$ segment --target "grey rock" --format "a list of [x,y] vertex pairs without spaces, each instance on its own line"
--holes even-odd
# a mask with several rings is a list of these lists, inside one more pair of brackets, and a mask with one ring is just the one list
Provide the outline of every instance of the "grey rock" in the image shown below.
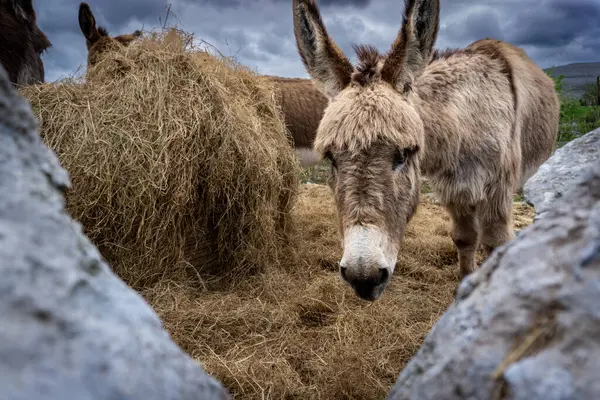
[[85,236],[80,225],[72,220],[65,211],[62,191],[70,185],[68,176],[59,163],[57,158],[43,143],[37,131],[38,125],[28,103],[10,85],[5,70],[0,66],[0,367],[0,398],[4,400],[91,400],[104,399],[138,400],[229,399],[229,395],[220,383],[205,372],[201,365],[188,356],[172,341],[155,313],[147,303],[113,274],[95,247]]
[[435,325],[419,350],[400,374],[387,398],[391,400],[501,399],[545,400],[600,399],[600,306],[600,174],[600,159],[589,168],[580,181],[573,183],[568,193],[541,219],[522,230],[518,238],[496,249],[478,270],[466,277],[459,286],[455,301]]
[[600,129],[596,129],[570,142],[558,149],[553,154],[524,185],[523,194],[527,202],[535,207],[536,213],[536,220],[544,217],[545,213],[552,208],[555,201],[567,194],[574,183],[581,179],[582,174],[589,170],[592,164],[600,160]]

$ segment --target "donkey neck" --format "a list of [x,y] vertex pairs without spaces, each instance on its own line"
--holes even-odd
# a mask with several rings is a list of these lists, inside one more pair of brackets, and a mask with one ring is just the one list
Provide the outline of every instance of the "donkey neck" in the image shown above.
[[513,120],[514,105],[509,78],[502,70],[503,66],[491,59],[480,54],[457,53],[448,57],[433,61],[415,83],[414,87],[413,100],[424,126],[424,147],[421,159],[421,171],[426,177],[451,171],[466,161],[479,161],[478,157],[485,157],[484,150],[502,147],[502,142],[507,140],[510,134],[510,125],[504,126],[498,122]]

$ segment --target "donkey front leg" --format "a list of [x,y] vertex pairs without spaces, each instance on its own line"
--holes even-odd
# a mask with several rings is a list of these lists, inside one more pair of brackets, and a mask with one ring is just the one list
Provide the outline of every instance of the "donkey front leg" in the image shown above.
[[446,206],[452,218],[452,228],[451,237],[458,250],[458,254],[461,276],[464,277],[472,272],[476,266],[476,252],[478,248],[480,235],[480,228],[477,216],[477,207],[472,205],[467,206],[455,204],[450,204]]
[[513,217],[513,204],[512,193],[507,191],[491,197],[490,200],[479,208],[479,220],[482,228],[481,237],[481,242],[486,253],[486,258],[497,247],[511,240],[515,237],[512,221]]

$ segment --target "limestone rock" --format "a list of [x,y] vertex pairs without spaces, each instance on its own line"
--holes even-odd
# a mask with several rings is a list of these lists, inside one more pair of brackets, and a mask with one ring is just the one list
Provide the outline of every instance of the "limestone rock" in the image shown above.
[[558,149],[554,153],[525,184],[523,194],[528,203],[534,206],[536,210],[537,219],[541,218],[552,207],[556,200],[567,194],[573,184],[582,178],[581,177],[600,157],[600,129],[596,129],[570,142]]
[[460,284],[455,301],[435,325],[418,352],[401,373],[389,394],[389,400],[513,399],[532,400],[600,399],[600,307],[600,165],[597,159],[579,181],[572,183],[567,193],[547,212],[546,216],[524,229],[516,239],[495,250],[481,268],[465,278]]
[[230,399],[229,395],[219,382],[206,374],[201,365],[189,357],[172,341],[155,313],[143,299],[113,274],[96,249],[84,235],[80,225],[72,220],[65,211],[62,191],[70,185],[68,175],[61,167],[56,157],[42,142],[30,106],[11,86],[4,69],[0,67],[0,388],[0,397],[4,400],[98,400],[103,399],[141,400]]

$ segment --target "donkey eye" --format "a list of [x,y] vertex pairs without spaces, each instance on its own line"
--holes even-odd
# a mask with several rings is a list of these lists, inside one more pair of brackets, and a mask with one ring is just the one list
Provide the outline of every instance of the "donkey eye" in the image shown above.
[[399,150],[394,153],[392,168],[393,170],[397,170],[404,166],[406,162],[407,157],[407,153],[408,153],[406,149],[402,149],[404,150]]

